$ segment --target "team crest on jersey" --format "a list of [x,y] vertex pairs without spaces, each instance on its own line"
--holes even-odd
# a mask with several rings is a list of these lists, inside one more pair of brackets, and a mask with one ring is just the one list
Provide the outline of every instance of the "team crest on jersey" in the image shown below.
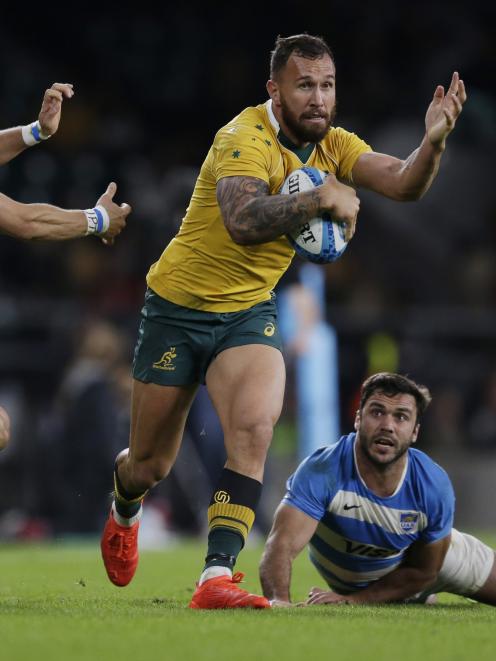
[[153,368],[168,371],[174,371],[176,366],[172,363],[177,356],[175,347],[170,347],[170,350],[163,353],[163,354],[159,361],[153,363]]
[[419,517],[419,513],[410,512],[400,513],[400,525],[401,529],[405,532],[413,532],[417,529]]

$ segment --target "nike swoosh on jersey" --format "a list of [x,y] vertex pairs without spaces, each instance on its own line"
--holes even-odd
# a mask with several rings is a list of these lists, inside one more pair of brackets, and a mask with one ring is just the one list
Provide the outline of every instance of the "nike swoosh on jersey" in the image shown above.
[[[422,512],[411,510],[404,510],[393,508],[389,506],[382,505],[354,492],[340,490],[335,495],[328,507],[328,511],[334,515],[351,518],[356,520],[374,524],[381,527],[388,532],[400,535],[405,535],[405,530],[401,525],[402,515],[410,514],[415,515],[415,524],[408,529],[408,533],[412,534],[425,529],[428,523],[426,515]],[[351,501],[360,505],[359,507],[348,509],[344,506]]]

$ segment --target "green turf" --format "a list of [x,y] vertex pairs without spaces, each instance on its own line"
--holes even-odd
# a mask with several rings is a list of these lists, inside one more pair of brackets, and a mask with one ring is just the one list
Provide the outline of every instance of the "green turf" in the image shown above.
[[[444,594],[438,606],[317,607],[301,609],[247,612],[220,612],[192,611],[186,608],[199,570],[204,549],[202,542],[185,544],[160,552],[142,552],[140,567],[132,584],[124,589],[115,588],[106,579],[96,543],[83,546],[54,545],[38,547],[4,547],[0,552],[0,660],[5,661],[71,660],[120,661],[199,659],[207,661],[274,659],[278,661],[349,660],[357,661],[461,660],[493,661],[496,657],[496,609]],[[302,556],[295,565],[293,597],[302,600],[309,587],[321,583],[306,558]],[[258,592],[257,567],[260,550],[244,550],[238,568],[247,572],[246,588]],[[496,538],[485,538],[494,545]]]

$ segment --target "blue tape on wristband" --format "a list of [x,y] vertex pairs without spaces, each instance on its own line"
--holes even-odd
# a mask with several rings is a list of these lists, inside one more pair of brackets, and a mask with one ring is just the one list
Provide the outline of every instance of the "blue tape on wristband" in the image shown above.
[[98,220],[97,225],[96,233],[101,233],[103,229],[104,225],[104,220],[103,216],[101,212],[96,206],[93,210],[94,211],[96,215]]
[[38,128],[37,122],[34,122],[31,126],[31,133],[36,141],[36,142],[40,142],[41,140],[40,131]]

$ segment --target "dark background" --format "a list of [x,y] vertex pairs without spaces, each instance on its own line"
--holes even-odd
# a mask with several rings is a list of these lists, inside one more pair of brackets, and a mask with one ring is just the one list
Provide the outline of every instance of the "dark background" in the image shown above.
[[[376,149],[404,158],[422,141],[424,115],[437,83],[447,86],[455,69],[466,82],[469,99],[448,145],[437,180],[422,202],[398,204],[364,192],[356,237],[341,260],[326,268],[326,317],[338,332],[343,431],[349,431],[357,389],[368,372],[393,367],[431,386],[435,399],[424,429],[424,446],[434,452],[469,452],[493,457],[496,450],[496,207],[493,159],[496,135],[494,11],[480,2],[412,3],[379,0],[373,3],[330,1],[325,3],[181,4],[152,10],[101,5],[97,11],[74,4],[63,14],[43,15],[12,9],[3,10],[1,25],[0,126],[6,128],[35,120],[45,88],[55,81],[75,83],[76,96],[65,104],[58,136],[0,168],[0,190],[21,202],[47,201],[68,208],[90,208],[112,179],[118,183],[117,201],[128,201],[135,209],[125,232],[111,250],[92,238],[60,244],[23,242],[0,236],[0,397],[14,419],[13,444],[0,458],[5,515],[15,509],[62,531],[74,517],[74,504],[61,516],[60,505],[77,481],[81,512],[91,509],[88,494],[105,490],[107,475],[115,449],[126,445],[127,371],[135,338],[146,272],[179,226],[196,175],[217,130],[245,107],[265,101],[269,55],[276,37],[306,31],[324,36],[333,50],[337,67],[338,125],[357,133]],[[191,440],[196,445],[209,414],[200,409],[197,435],[192,422]],[[102,321],[106,324],[107,339],[87,340]],[[284,421],[294,414],[288,403]]]

